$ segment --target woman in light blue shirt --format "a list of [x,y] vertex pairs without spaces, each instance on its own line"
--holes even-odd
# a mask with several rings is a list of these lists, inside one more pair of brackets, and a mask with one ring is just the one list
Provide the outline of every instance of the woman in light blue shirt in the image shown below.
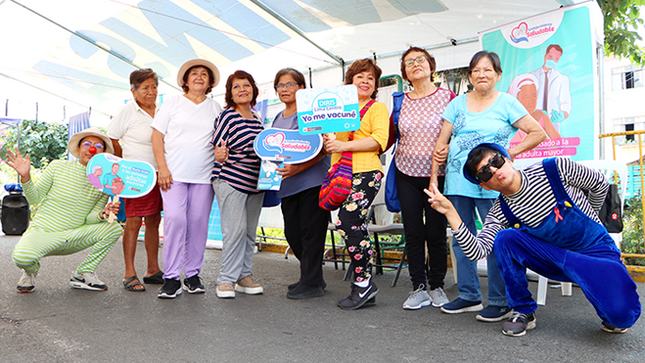
[[[469,152],[476,146],[485,142],[498,144],[505,147],[512,158],[535,147],[545,139],[546,135],[538,123],[518,100],[508,94],[495,89],[496,83],[500,80],[502,72],[500,60],[496,53],[481,51],[472,56],[468,72],[470,81],[474,87],[474,91],[457,97],[449,104],[443,114],[444,121],[440,135],[435,148],[431,184],[437,185],[437,172],[440,164],[446,161],[446,172],[444,193],[454,205],[462,220],[471,233],[476,234],[475,208],[483,222],[486,218],[488,211],[499,193],[485,190],[480,186],[470,183],[462,176],[462,169]],[[453,248],[457,263],[459,297],[441,308],[444,313],[454,314],[469,312],[478,312],[477,320],[488,322],[498,322],[511,315],[506,298],[504,283],[496,264],[496,259],[492,252],[488,257],[488,305],[484,310],[477,269],[477,261],[471,261],[465,256],[458,243],[453,238]],[[510,141],[519,129],[527,133],[526,138],[520,143],[509,148]],[[454,231],[461,226],[451,226]]]

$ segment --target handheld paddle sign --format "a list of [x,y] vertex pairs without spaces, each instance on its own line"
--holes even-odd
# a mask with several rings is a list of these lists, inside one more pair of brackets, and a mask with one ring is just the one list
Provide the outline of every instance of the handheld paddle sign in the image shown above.
[[[114,197],[114,202],[117,202],[119,197],[126,198],[135,198],[143,196],[149,193],[156,184],[157,175],[153,166],[147,162],[133,161],[128,161],[108,153],[101,153],[92,157],[88,163],[86,171],[90,183],[98,189],[105,193]],[[115,215],[111,213],[108,221],[112,223]]]
[[298,119],[299,129],[302,134],[317,134],[350,131],[358,130],[360,126],[359,106],[357,88],[353,85],[344,85],[342,86],[306,89],[301,89],[296,92],[296,101],[298,113]]
[[312,159],[319,154],[323,146],[322,138],[319,134],[303,135],[297,130],[290,130],[274,128],[269,128],[262,131],[256,138],[254,142],[254,150],[261,159],[279,159],[283,160],[285,164],[298,164],[303,163]]

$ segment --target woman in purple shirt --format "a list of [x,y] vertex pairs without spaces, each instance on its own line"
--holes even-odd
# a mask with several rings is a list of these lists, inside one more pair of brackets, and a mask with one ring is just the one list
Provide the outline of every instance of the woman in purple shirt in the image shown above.
[[[318,199],[321,185],[330,165],[329,159],[322,150],[314,159],[300,164],[285,164],[284,168],[277,170],[283,177],[278,197],[282,198],[281,207],[284,219],[284,227],[285,235],[291,249],[300,262],[300,278],[298,282],[289,285],[287,297],[291,299],[304,299],[318,297],[323,295],[326,284],[323,279],[322,264],[327,227],[330,219],[329,213],[318,206]],[[284,68],[277,73],[274,82],[274,88],[281,100],[285,105],[285,110],[278,114],[275,119],[272,127],[277,128],[297,130],[298,126],[295,91],[306,88],[304,76],[297,70],[290,68]]]

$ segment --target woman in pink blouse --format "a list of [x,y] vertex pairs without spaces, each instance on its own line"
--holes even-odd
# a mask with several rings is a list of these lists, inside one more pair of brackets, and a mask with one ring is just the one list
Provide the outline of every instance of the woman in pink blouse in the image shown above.
[[[395,154],[397,187],[405,233],[407,254],[413,288],[402,308],[415,310],[431,304],[437,308],[449,301],[442,288],[447,269],[446,218],[431,207],[424,195],[423,189],[429,187],[432,167],[432,154],[443,123],[442,114],[447,105],[456,96],[452,91],[436,87],[432,81],[436,65],[435,59],[424,49],[412,46],[401,56],[401,76],[414,88],[403,97],[398,127],[400,138]],[[445,174],[443,165],[438,172],[439,189],[443,188]],[[429,270],[426,275],[426,244],[429,256]]]

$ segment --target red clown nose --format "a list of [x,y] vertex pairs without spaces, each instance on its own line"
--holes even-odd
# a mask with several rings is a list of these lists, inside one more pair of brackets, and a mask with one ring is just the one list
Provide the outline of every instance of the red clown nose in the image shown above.
[[96,147],[93,146],[89,148],[88,151],[92,154],[96,154],[97,150]]

